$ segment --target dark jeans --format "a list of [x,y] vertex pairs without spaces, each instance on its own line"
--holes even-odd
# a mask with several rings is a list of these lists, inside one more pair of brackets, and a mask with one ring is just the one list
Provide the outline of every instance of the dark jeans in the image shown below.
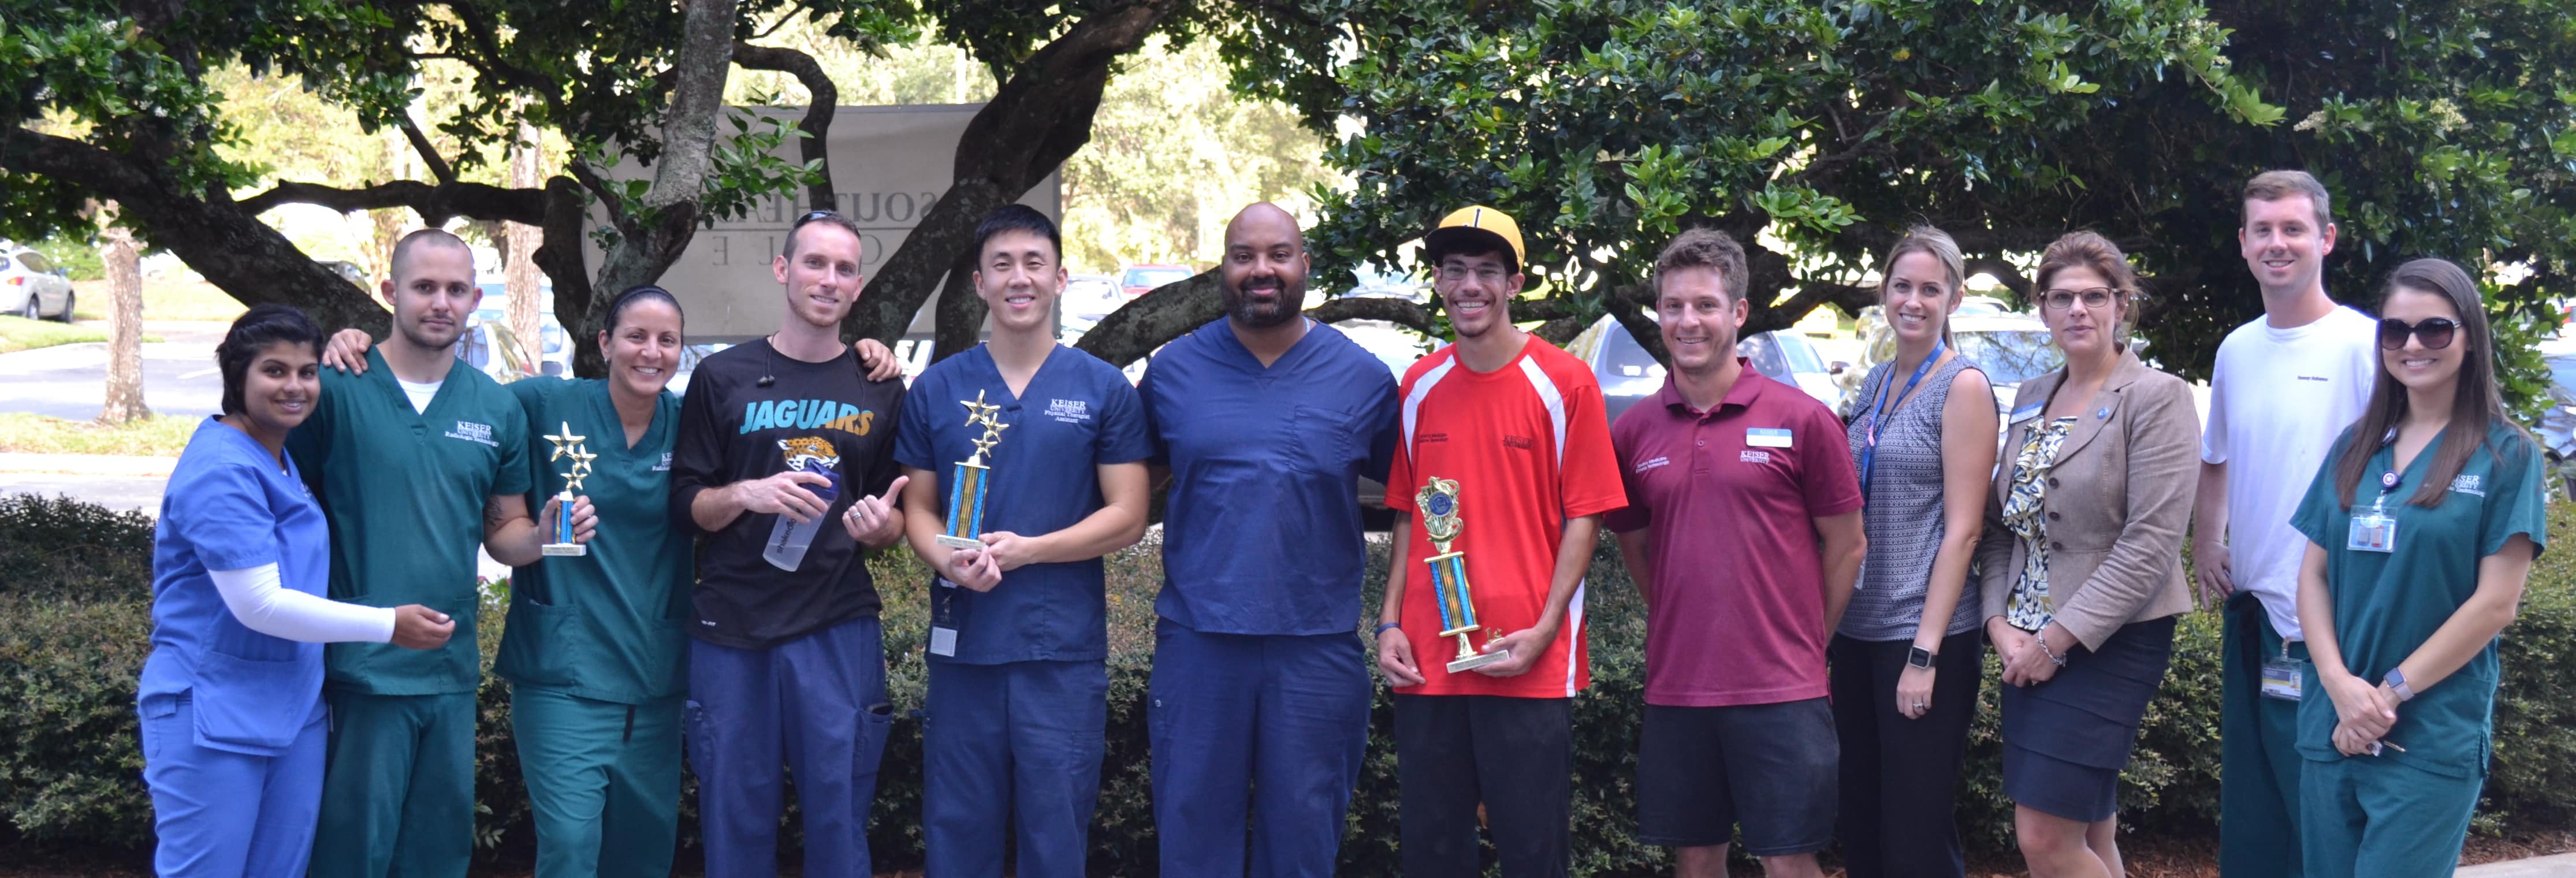
[[1961,876],[1965,872],[1954,804],[1970,723],[1975,713],[1982,674],[1983,638],[1977,631],[1947,636],[1939,647],[1928,711],[1919,719],[1909,719],[1897,710],[1895,693],[1912,641],[1870,642],[1835,636],[1829,647],[1833,711],[1840,745],[1839,788],[1840,851],[1850,878],[1889,876]]
[[1482,803],[1505,878],[1567,876],[1571,850],[1571,699],[1462,695],[1397,695],[1393,697],[1400,792],[1400,856],[1406,878],[1470,878],[1484,874],[1479,861],[1477,806]]

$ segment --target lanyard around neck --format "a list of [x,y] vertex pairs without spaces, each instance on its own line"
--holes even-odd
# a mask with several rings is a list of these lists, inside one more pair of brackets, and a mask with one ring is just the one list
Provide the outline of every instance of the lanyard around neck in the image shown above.
[[1900,401],[1909,397],[1919,383],[1940,359],[1945,349],[1945,342],[1936,340],[1935,347],[1912,373],[1902,389],[1891,399],[1887,391],[1893,380],[1881,382],[1861,457],[1859,479],[1864,498],[1868,496],[1868,488],[1874,466],[1874,455],[1879,439],[1879,431],[1885,419],[1888,407],[1892,401]]

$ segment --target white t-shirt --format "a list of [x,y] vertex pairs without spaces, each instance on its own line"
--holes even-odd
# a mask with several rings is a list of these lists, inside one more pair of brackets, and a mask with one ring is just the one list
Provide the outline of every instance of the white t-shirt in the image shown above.
[[2376,375],[2376,319],[2341,304],[2323,318],[2295,328],[2278,329],[2261,317],[2230,332],[2218,349],[2201,452],[2203,462],[2221,465],[2240,455],[2245,459],[2227,467],[2228,544],[2235,587],[2258,594],[2276,631],[2289,640],[2302,640],[2296,605],[2298,573],[2308,540],[2289,525],[2293,514],[2338,435],[2362,415]]
[[397,378],[396,382],[403,390],[417,413],[425,413],[426,408],[442,385],[443,381],[420,383],[405,381]]

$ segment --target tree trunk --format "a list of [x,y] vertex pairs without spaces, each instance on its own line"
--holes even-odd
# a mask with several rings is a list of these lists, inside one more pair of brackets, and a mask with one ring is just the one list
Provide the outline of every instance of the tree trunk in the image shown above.
[[971,348],[980,340],[989,310],[976,291],[973,279],[977,253],[962,253],[950,267],[936,307],[933,362]]
[[[503,228],[504,281],[508,296],[508,320],[511,331],[524,348],[528,356],[539,361],[530,365],[542,371],[541,363],[545,354],[540,322],[541,305],[540,274],[534,260],[535,252],[542,243],[542,231],[533,225],[505,221],[500,224]],[[543,184],[542,160],[535,146],[539,135],[534,127],[522,122],[510,151],[508,184],[515,189],[533,189]]]
[[109,352],[104,405],[99,420],[109,424],[119,424],[151,416],[144,401],[141,370],[142,296],[138,252],[129,229],[111,225],[100,234],[106,245],[102,256],[112,302],[110,321]]
[[991,211],[1019,199],[1087,142],[1113,64],[1139,47],[1163,22],[1192,4],[1190,0],[1153,0],[1093,12],[1033,54],[976,114],[958,141],[951,185],[880,268],[842,327],[844,338],[873,337],[890,342],[902,334],[951,266],[971,256],[973,229]]

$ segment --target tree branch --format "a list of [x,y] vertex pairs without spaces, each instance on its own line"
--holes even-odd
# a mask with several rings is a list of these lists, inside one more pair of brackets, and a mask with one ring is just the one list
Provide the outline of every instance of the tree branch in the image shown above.
[[804,116],[797,126],[806,136],[800,139],[800,152],[806,163],[820,169],[822,176],[807,187],[808,205],[815,208],[838,208],[828,158],[827,134],[837,109],[838,98],[837,87],[811,55],[794,49],[756,45],[738,40],[733,45],[733,62],[745,68],[787,73],[795,77],[809,92]]
[[429,225],[440,225],[448,218],[460,216],[483,221],[503,220],[534,225],[541,221],[545,211],[541,191],[530,189],[514,189],[478,183],[445,182],[435,185],[409,180],[397,180],[353,190],[295,181],[282,182],[273,188],[237,203],[244,212],[255,215],[285,204],[315,204],[345,213],[362,210],[407,207],[421,214]]
[[454,182],[455,174],[451,166],[436,150],[433,145],[421,131],[406,110],[397,126],[406,139],[423,160],[434,177],[443,183]]
[[1378,320],[1404,326],[1427,335],[1432,331],[1430,311],[1407,299],[1379,296],[1347,296],[1331,299],[1308,311],[1306,315],[1320,322],[1329,324],[1352,319]]

